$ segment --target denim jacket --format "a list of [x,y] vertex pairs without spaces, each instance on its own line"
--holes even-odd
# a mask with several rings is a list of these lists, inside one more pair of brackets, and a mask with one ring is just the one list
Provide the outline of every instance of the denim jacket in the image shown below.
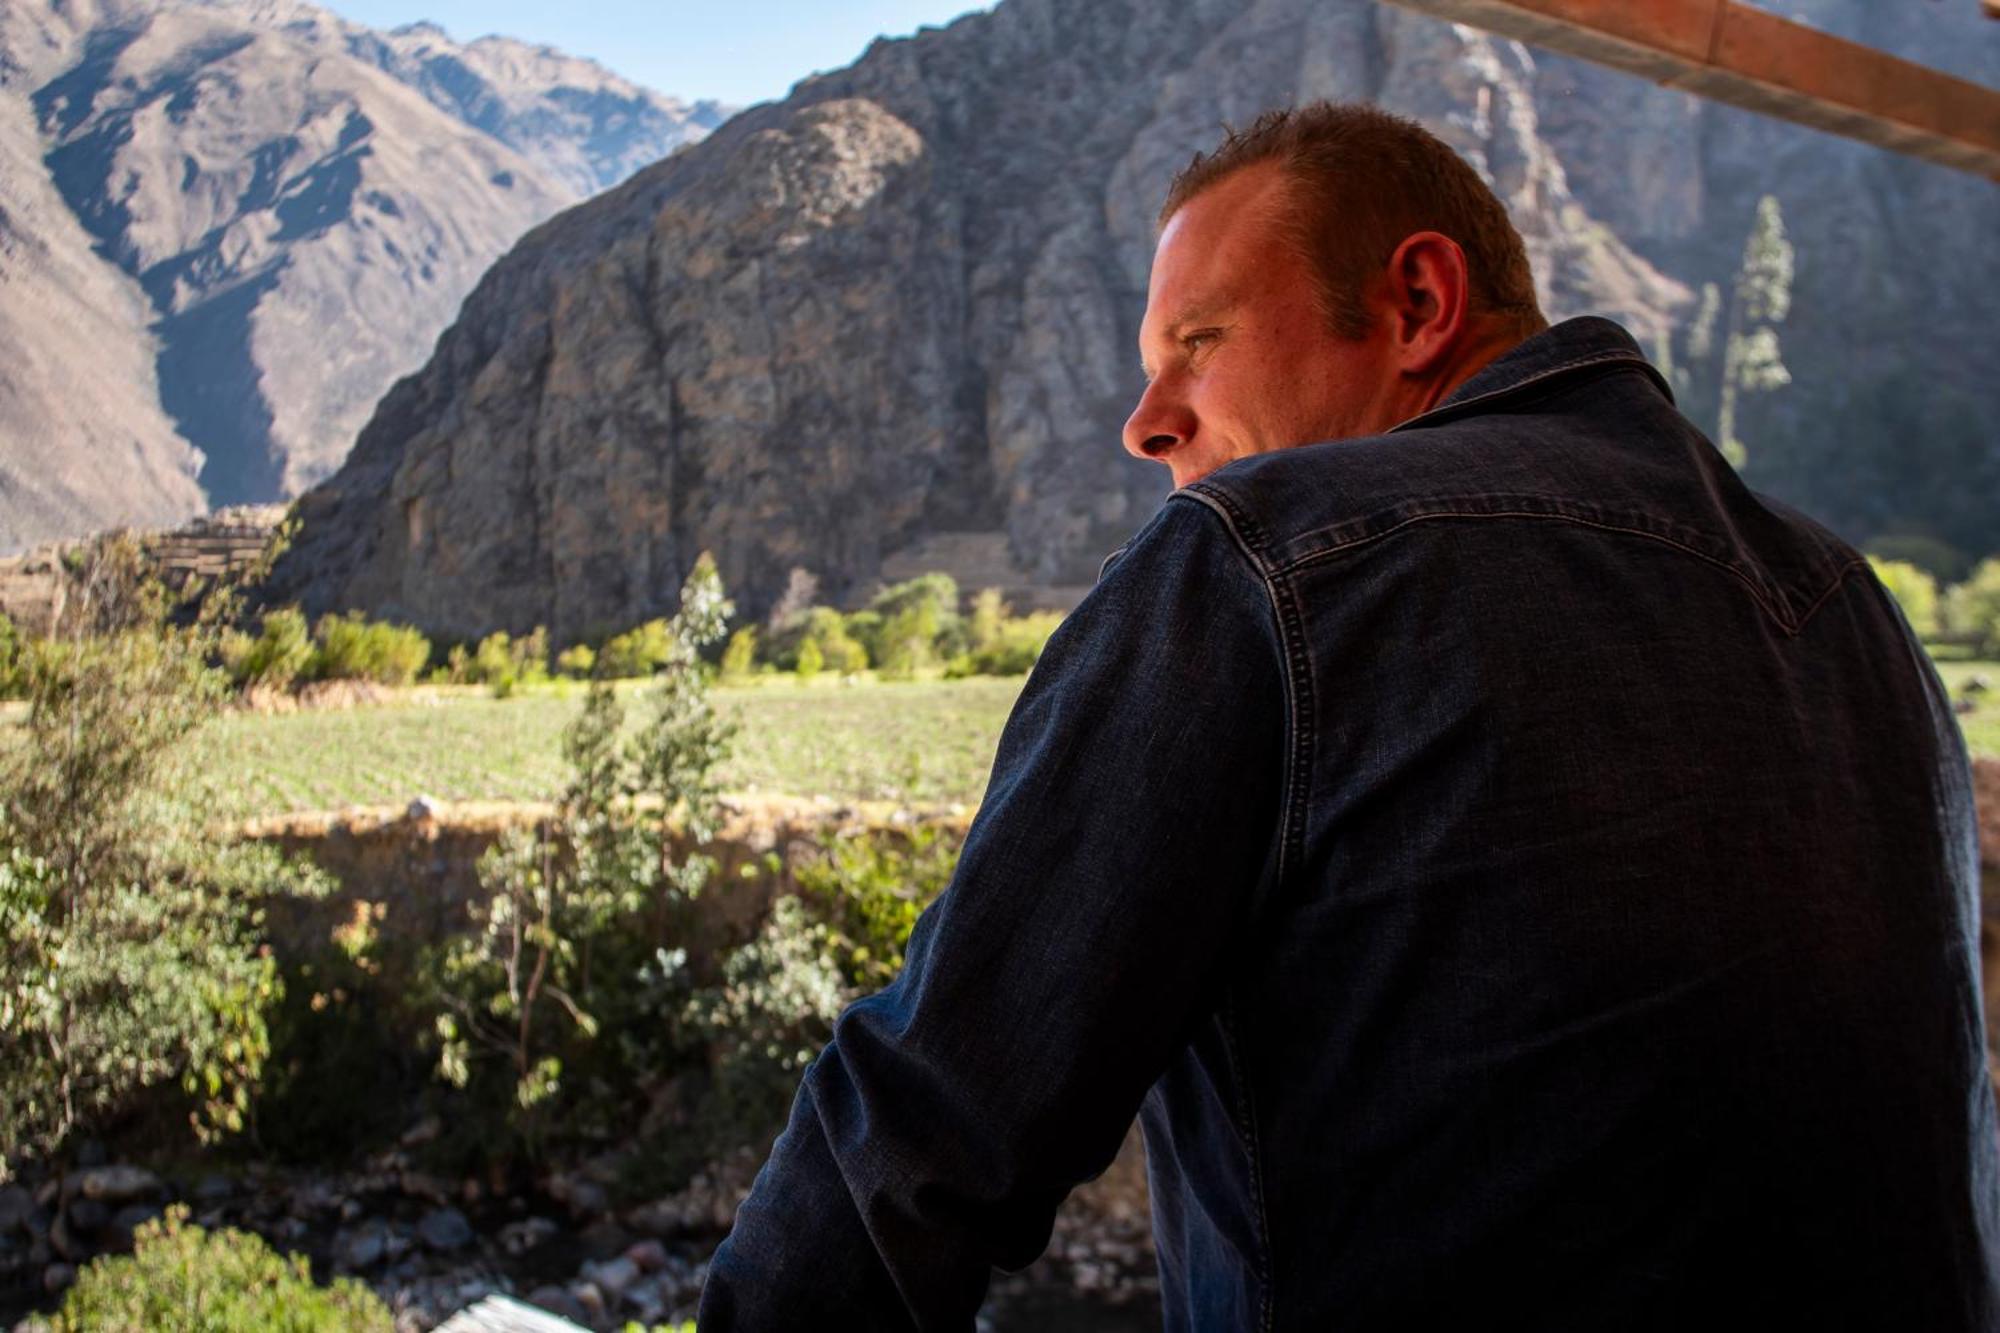
[[1586,317],[1541,332],[1480,371],[1437,408],[1385,434],[1244,458],[1173,494],[1051,640],[1005,727],[987,794],[950,887],[918,922],[897,982],[845,1010],[709,1273],[701,1329],[969,1328],[994,1268],[1019,1269],[1043,1251],[1058,1203],[1109,1163],[1136,1111],[1144,1131],[1166,1324],[1171,1329],[1993,1329],[2000,1306],[2000,1170],[1976,972],[1977,848],[1966,751],[1935,670],[1862,556],[1811,519],[1749,489],[1673,405],[1667,385],[1615,323]]

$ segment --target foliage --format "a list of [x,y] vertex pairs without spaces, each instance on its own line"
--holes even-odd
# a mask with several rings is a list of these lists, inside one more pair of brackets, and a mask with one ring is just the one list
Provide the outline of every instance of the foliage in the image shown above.
[[757,648],[757,629],[753,626],[745,626],[736,631],[729,639],[720,663],[720,676],[726,681],[740,681],[749,677],[755,668]]
[[281,607],[264,612],[257,636],[233,632],[224,634],[220,654],[224,666],[237,686],[285,689],[311,668],[314,658],[314,644],[304,615],[297,607]]
[[[724,957],[720,982],[688,991],[688,956],[683,949],[660,949],[644,977],[677,1027],[707,1047],[711,1080],[706,1122],[740,1142],[753,1140],[780,1124],[804,1070],[831,1035],[832,1023],[848,999],[826,924],[811,920],[799,898],[788,895],[777,899],[757,937]],[[660,1000],[678,1000],[677,1011]]]
[[561,675],[577,679],[589,679],[595,672],[597,653],[587,644],[576,644],[562,651],[556,658],[556,669]]
[[796,673],[801,680],[809,680],[815,678],[824,666],[824,657],[819,644],[816,640],[809,638],[801,643],[797,656]]
[[1938,592],[1935,580],[1920,568],[1905,562],[1884,560],[1871,556],[1869,562],[1878,579],[1897,601],[1914,633],[1926,639],[1936,636],[1940,628],[1938,613]]
[[0,612],[0,698],[13,699],[21,697],[26,687],[22,670],[23,638],[11,617]]
[[239,842],[216,827],[228,801],[195,773],[188,740],[219,712],[226,684],[211,662],[234,596],[211,591],[191,624],[168,623],[169,601],[130,544],[96,547],[77,570],[83,592],[50,637],[30,642],[23,656],[30,705],[18,738],[0,754],[0,1153],[52,1154],[74,1129],[120,1111],[145,1089],[176,1079],[192,1100],[191,1124],[202,1137],[238,1129],[268,1047],[265,1012],[278,993],[274,963],[257,941],[262,897],[274,892],[321,893],[325,879],[289,865],[269,846]]
[[539,626],[528,635],[515,640],[506,631],[496,631],[480,641],[468,659],[454,664],[455,678],[463,683],[487,685],[496,698],[510,698],[522,686],[540,683],[548,678],[548,636],[545,628]]
[[946,668],[947,679],[975,675],[1024,675],[1033,667],[1061,619],[1060,612],[1041,612],[1015,617],[997,589],[985,589],[976,597],[967,623],[970,651],[953,659]]
[[651,675],[676,658],[673,630],[666,619],[654,619],[606,641],[597,653],[598,673],[608,679],[642,678]]
[[866,631],[879,624],[880,617],[871,612],[860,612],[850,617],[829,606],[811,606],[792,614],[783,625],[771,631],[766,641],[766,658],[780,670],[795,671],[806,644],[811,643],[819,659],[818,669],[831,669],[845,676],[868,670],[870,663],[869,651],[853,631],[857,623]]
[[638,979],[639,942],[655,931],[659,917],[677,917],[705,885],[714,864],[704,854],[675,855],[676,832],[700,846],[715,836],[719,792],[713,771],[726,755],[734,727],[713,712],[700,651],[720,638],[731,610],[712,560],[704,554],[682,587],[681,607],[667,627],[669,653],[652,694],[652,714],[630,741],[621,741],[624,708],[610,682],[599,678],[563,740],[571,775],[554,817],[532,832],[508,836],[481,860],[480,875],[486,901],[472,909],[472,931],[444,947],[438,974],[439,1075],[461,1089],[474,1080],[476,1064],[502,1067],[515,1110],[511,1120],[530,1151],[536,1150],[573,1069],[590,1057],[607,1006],[618,1007]]
[[1727,337],[1724,344],[1718,425],[1719,448],[1733,465],[1740,468],[1747,460],[1747,446],[1736,436],[1738,395],[1766,392],[1789,385],[1791,377],[1781,358],[1776,327],[1788,318],[1795,252],[1785,233],[1780,205],[1773,195],[1760,198],[1755,221],[1748,237],[1736,278]]
[[884,589],[869,601],[866,621],[859,616],[850,619],[849,626],[885,679],[912,679],[920,669],[965,651],[965,628],[958,610],[959,593],[956,583],[948,574],[929,573]]
[[904,839],[880,834],[842,835],[826,847],[822,856],[798,867],[797,879],[802,895],[825,925],[827,942],[847,988],[856,993],[869,993],[889,984],[902,968],[904,948],[918,915],[948,885],[957,863],[959,846],[934,828],[918,827]]
[[368,681],[389,686],[408,686],[431,658],[431,644],[417,628],[369,621],[361,612],[354,611],[341,616],[324,615],[315,627],[316,650],[311,673],[318,678]]
[[278,1255],[258,1236],[232,1229],[209,1231],[189,1224],[186,1206],[175,1205],[163,1216],[140,1226],[133,1255],[101,1257],[81,1270],[53,1325],[61,1333],[262,1333],[276,1328],[291,1333],[365,1333],[368,1329],[388,1333],[395,1327],[391,1312],[362,1282],[338,1278],[330,1287],[315,1286],[303,1255]]
[[1983,561],[1966,580],[1950,589],[1944,602],[1944,619],[1952,635],[1973,641],[1980,656],[1987,657],[2000,656],[2000,556]]
[[1777,329],[1789,316],[1795,252],[1786,235],[1779,201],[1769,195],[1761,197],[1726,299],[1720,285],[1704,282],[1697,308],[1682,332],[1683,357],[1676,365],[1670,340],[1663,340],[1655,354],[1689,417],[1713,421],[1718,449],[1735,468],[1745,467],[1749,450],[1737,431],[1742,396],[1769,392],[1790,384],[1790,373],[1783,363]]

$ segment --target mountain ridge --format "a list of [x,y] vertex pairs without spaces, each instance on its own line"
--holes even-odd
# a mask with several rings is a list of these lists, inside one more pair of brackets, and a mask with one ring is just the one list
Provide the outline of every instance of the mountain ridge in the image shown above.
[[[787,100],[746,111],[707,140],[538,229],[486,275],[430,363],[387,396],[342,472],[300,500],[304,529],[273,590],[318,610],[355,606],[451,637],[545,625],[566,641],[661,614],[697,550],[713,549],[742,608],[754,616],[803,564],[835,599],[852,599],[936,533],[999,535],[1021,584],[1076,586],[1166,492],[1162,469],[1123,456],[1117,430],[1138,392],[1133,346],[1160,197],[1189,153],[1269,105],[1316,96],[1363,97],[1422,119],[1489,176],[1524,234],[1550,316],[1589,311],[1619,316],[1660,358],[1713,377],[1688,344],[1702,284],[1727,287],[1765,185],[1782,188],[1802,240],[1797,305],[1816,317],[1787,327],[1805,390],[1745,401],[1751,480],[1811,494],[1816,443],[1868,459],[1883,414],[1902,412],[1921,435],[1949,427],[1951,402],[1992,407],[1993,387],[1976,369],[1979,279],[1995,262],[1964,242],[2000,216],[1981,183],[1725,108],[1363,0],[1208,0],[1169,15],[1126,3],[1010,0],[941,29],[873,45],[855,65],[799,82]],[[1969,252],[1973,279],[1949,284],[1925,272],[1925,256],[1862,239],[1864,284],[1813,261],[1884,224]],[[1973,469],[1925,498],[1917,520],[2000,546],[1991,515],[1961,492],[1996,461],[1973,442]],[[1916,327],[1939,312],[1944,343],[1933,384],[1901,385],[1897,349],[1871,346],[1869,329]],[[1901,520],[1866,483],[1817,506],[1851,532]],[[1864,415],[1839,371],[1863,365],[1886,398]],[[1792,12],[1866,18],[1854,0],[1808,0]],[[1899,186],[1884,203],[1847,187],[1880,178]]]
[[[679,102],[637,87],[593,63],[499,36],[461,47],[434,29],[383,35],[294,0],[76,0],[61,6],[0,4],[0,114],[11,168],[0,184],[0,214],[33,222],[0,257],[0,289],[36,293],[11,313],[0,299],[0,391],[0,549],[116,524],[167,524],[205,507],[293,496],[336,468],[385,389],[424,358],[480,274],[534,224],[720,124],[727,108]],[[36,357],[38,328],[81,323],[97,309],[89,342]],[[97,393],[73,368],[110,362]]]

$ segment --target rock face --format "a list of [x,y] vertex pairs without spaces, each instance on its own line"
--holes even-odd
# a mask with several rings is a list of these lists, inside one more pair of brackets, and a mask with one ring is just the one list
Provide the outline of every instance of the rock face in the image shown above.
[[169,522],[206,506],[287,498],[336,469],[387,385],[420,363],[481,272],[531,226],[719,123],[719,107],[687,107],[635,88],[596,66],[499,38],[459,47],[433,26],[377,33],[288,0],[4,0],[0,23],[0,348],[0,550],[111,523]]
[[[544,624],[566,641],[660,614],[699,550],[713,549],[738,603],[754,615],[777,596],[792,566],[809,566],[832,598],[852,598],[921,550],[1002,550],[1017,584],[1081,585],[1165,494],[1165,470],[1124,456],[1117,433],[1140,388],[1134,346],[1159,199],[1188,154],[1268,105],[1318,96],[1370,98],[1427,122],[1487,172],[1526,236],[1549,314],[1611,313],[1664,356],[1682,355],[1701,284],[1730,285],[1761,192],[1780,194],[1800,255],[1786,349],[1799,383],[1744,404],[1752,481],[1815,506],[1859,539],[1906,521],[1978,550],[2000,545],[1993,495],[1991,344],[1979,305],[2000,268],[1991,246],[2000,198],[1988,185],[1360,0],[1208,0],[1182,7],[1099,0],[1006,0],[994,10],[903,41],[878,43],[852,68],[802,83],[787,101],[746,112],[704,142],[536,231],[486,276],[428,365],[387,396],[342,471],[303,500],[304,531],[272,590],[315,611],[356,606],[456,637]],[[1791,12],[1915,56],[1980,30],[1976,13],[1893,15],[1862,0],[1796,0]],[[1882,485],[1882,459],[1931,469],[1931,492]]]

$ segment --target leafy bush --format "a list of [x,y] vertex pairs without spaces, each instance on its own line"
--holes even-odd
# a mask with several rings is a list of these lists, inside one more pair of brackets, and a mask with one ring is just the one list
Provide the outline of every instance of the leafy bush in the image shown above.
[[2000,656],[2000,556],[1982,561],[1965,581],[1952,588],[1946,596],[1944,616],[1952,634],[1972,640],[1981,656]]
[[799,648],[795,670],[800,679],[807,680],[815,678],[824,666],[824,657],[819,644],[816,640],[809,638],[802,642]]
[[221,656],[225,668],[237,686],[283,689],[308,672],[314,660],[314,644],[304,615],[297,607],[283,607],[265,612],[257,636],[236,633],[224,635]]
[[314,629],[318,646],[313,660],[312,674],[318,678],[368,681],[391,686],[408,686],[431,659],[431,642],[415,628],[368,620],[357,610],[343,616],[324,615]]
[[163,1216],[140,1226],[133,1255],[101,1257],[84,1268],[66,1297],[53,1326],[62,1333],[259,1333],[276,1328],[293,1333],[391,1333],[395,1324],[390,1311],[365,1285],[353,1279],[338,1279],[329,1288],[315,1285],[304,1256],[276,1254],[259,1236],[230,1229],[211,1231],[187,1224],[188,1209],[176,1204]]
[[850,997],[835,957],[831,933],[824,923],[812,921],[798,897],[779,897],[757,937],[724,957],[719,984],[686,990],[686,951],[660,949],[646,978],[662,996],[685,994],[672,1018],[678,1027],[706,1045],[712,1082],[705,1114],[712,1149],[725,1147],[723,1136],[753,1142],[781,1125],[802,1073],[831,1035],[832,1023]]
[[608,679],[626,679],[650,676],[676,658],[672,633],[666,619],[655,619],[608,640],[597,653],[598,673]]
[[229,807],[223,793],[198,780],[187,741],[219,711],[226,684],[212,661],[231,599],[212,594],[194,624],[169,625],[164,594],[137,574],[132,553],[115,549],[89,557],[121,564],[130,587],[76,605],[74,620],[28,645],[23,660],[30,706],[17,738],[0,752],[0,1033],[0,1161],[18,1149],[49,1156],[77,1128],[116,1113],[147,1088],[176,1080],[193,1101],[190,1121],[201,1136],[237,1129],[268,1048],[265,1012],[278,991],[273,961],[257,941],[262,899],[272,893],[322,894],[325,878],[285,863],[273,847],[236,841],[217,827]]
[[556,669],[561,675],[576,679],[589,679],[594,673],[597,660],[597,653],[587,644],[577,644],[561,652],[556,659]]
[[510,697],[522,686],[540,683],[548,679],[548,637],[545,628],[539,626],[528,635],[515,639],[501,630],[482,639],[468,658],[453,658],[454,678],[464,683],[487,685],[498,699]]
[[755,667],[757,646],[757,629],[753,626],[746,626],[736,631],[729,639],[720,663],[720,674],[725,679],[735,681],[743,680],[751,675]]
[[18,628],[10,617],[0,612],[0,698],[13,699],[22,697],[25,689],[25,681],[22,670],[23,640]]
[[1935,636],[1939,631],[1937,584],[1932,577],[1914,564],[1869,556],[1869,563],[1879,580],[1899,604],[1913,631],[1926,640]]
[[871,600],[867,609],[871,619],[853,628],[884,679],[908,679],[939,660],[954,657],[965,650],[965,626],[958,612],[958,588],[949,574],[929,573],[882,590]]
[[904,949],[919,913],[948,886],[958,860],[958,845],[933,828],[918,827],[906,837],[878,832],[842,835],[825,848],[823,856],[802,864],[795,874],[804,900],[827,931],[825,939],[847,989],[854,994],[867,994],[888,985],[902,969]]
[[996,589],[985,589],[975,599],[967,625],[970,650],[949,662],[945,674],[949,679],[977,675],[1006,676],[1026,674],[1038,660],[1047,641],[1062,619],[1058,612],[1041,612],[1015,617]]

